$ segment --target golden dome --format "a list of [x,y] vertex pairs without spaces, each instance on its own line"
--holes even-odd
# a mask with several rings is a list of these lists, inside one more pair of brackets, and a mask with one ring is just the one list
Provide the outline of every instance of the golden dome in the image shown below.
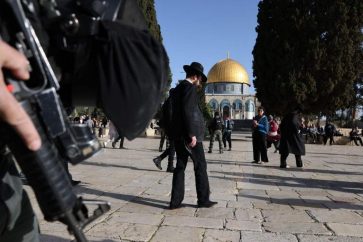
[[207,83],[240,83],[250,85],[248,76],[247,72],[243,66],[236,61],[233,60],[229,58],[226,59],[221,61],[215,64],[208,73],[208,78]]

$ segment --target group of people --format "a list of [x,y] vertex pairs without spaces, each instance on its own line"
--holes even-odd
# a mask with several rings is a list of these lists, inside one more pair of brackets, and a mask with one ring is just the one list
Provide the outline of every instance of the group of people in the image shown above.
[[307,143],[309,138],[313,144],[317,144],[323,142],[324,145],[326,145],[328,140],[330,145],[334,144],[334,136],[340,135],[334,124],[327,120],[325,126],[323,127],[316,126],[313,124],[306,126],[302,123],[302,130],[301,128],[302,134],[306,136],[304,137]]
[[233,128],[234,123],[227,114],[222,120],[222,118],[217,110],[214,114],[214,118],[209,122],[208,128],[210,136],[210,141],[208,153],[212,153],[213,149],[214,141],[217,140],[219,145],[219,153],[222,154],[224,149],[225,151],[227,147],[227,141],[228,143],[228,151],[231,151],[232,147],[231,135]]
[[96,117],[91,117],[88,115],[80,115],[82,116],[77,116],[72,118],[71,122],[76,123],[85,124],[90,128],[92,133],[96,135],[98,134],[98,138],[102,138],[105,134],[106,127],[108,123],[108,119],[105,117],[103,117],[99,119]]
[[[173,96],[171,104],[172,108],[172,118],[173,128],[167,136],[169,145],[165,151],[159,156],[153,159],[155,166],[161,170],[161,160],[168,156],[168,172],[173,172],[172,191],[169,209],[175,209],[181,207],[184,198],[185,182],[185,170],[189,156],[193,160],[196,185],[197,189],[198,207],[210,207],[218,203],[210,200],[210,191],[207,170],[207,165],[204,152],[203,144],[205,125],[204,119],[198,103],[197,87],[208,79],[203,73],[203,67],[199,62],[194,62],[189,65],[185,65],[186,79],[181,81],[173,91]],[[280,164],[280,168],[289,168],[286,161],[289,153],[294,153],[297,167],[304,167],[301,156],[305,154],[305,146],[300,131],[299,110],[297,109],[284,117],[279,128],[277,121],[272,116],[269,121],[264,112],[263,107],[259,107],[258,113],[253,122],[253,149],[254,163],[268,162],[267,149],[267,144],[275,146],[275,153],[278,149],[281,155]],[[214,117],[208,126],[211,134],[209,150],[211,154],[213,147],[213,142],[217,138],[219,142],[219,152],[223,153],[226,143],[222,146],[223,139],[229,142],[229,150],[231,150],[231,134],[233,127],[233,121],[227,117],[221,119],[219,112],[215,112]],[[175,151],[177,160],[175,168],[172,167]],[[161,141],[159,151],[162,151],[163,141]]]
[[[169,159],[167,171],[173,173],[171,198],[169,208],[176,209],[182,206],[185,190],[185,171],[189,156],[192,160],[194,167],[198,207],[210,208],[218,203],[210,199],[210,189],[203,143],[205,128],[205,124],[202,112],[198,104],[199,100],[197,90],[202,82],[206,82],[207,78],[203,72],[203,66],[197,62],[193,62],[183,67],[186,73],[186,78],[180,82],[174,90],[172,103],[173,111],[172,115],[173,129],[168,136],[169,144],[165,152],[153,160],[156,166],[161,169],[161,160],[168,155]],[[301,132],[301,122],[299,118],[300,110],[296,109],[285,116],[282,120],[280,126],[273,117],[269,118],[265,115],[263,107],[258,107],[258,115],[254,118],[252,135],[253,143],[253,163],[269,162],[267,151],[268,146],[273,144],[280,153],[280,168],[289,168],[286,161],[289,153],[295,154],[296,167],[304,167],[301,156],[305,155],[305,147]],[[1,120],[6,122],[14,128],[22,138],[29,150],[36,151],[41,147],[41,140],[32,122],[18,103],[6,88],[2,75],[0,75],[0,114]],[[0,67],[9,69],[19,79],[29,79],[28,63],[25,57],[0,40]],[[221,118],[217,111],[209,126],[211,137],[209,149],[210,154],[213,148],[213,143],[216,137],[219,143],[219,152],[222,153],[228,141],[228,150],[232,150],[231,135],[233,127],[233,122],[229,117]],[[34,222],[36,218],[31,209],[21,209],[13,222],[13,226],[20,221]],[[116,141],[121,140],[120,148],[123,148],[123,142],[124,138],[119,135],[111,121],[109,127],[110,139],[105,142],[104,146],[111,141],[114,148]],[[16,167],[9,167],[0,170],[3,179],[12,179],[9,171],[13,171]],[[23,208],[30,207],[30,202],[23,190],[20,197]],[[38,236],[34,229],[33,231],[22,231],[22,236]],[[89,118],[83,121],[93,128],[95,121]],[[177,158],[175,168],[173,165],[174,151]],[[351,137],[357,137],[355,128],[351,133]],[[359,137],[353,139],[363,145],[360,137]],[[7,223],[1,220],[4,218],[0,216],[0,226]],[[14,231],[8,230],[9,236],[14,236]],[[0,203],[0,212],[3,208],[4,204]],[[36,241],[36,239],[29,239],[29,241]],[[1,165],[7,164],[2,161]],[[21,230],[17,229],[17,234]]]
[[264,107],[258,107],[258,115],[253,120],[252,134],[253,154],[253,159],[252,163],[257,164],[268,163],[269,161],[267,153],[267,147],[274,143],[276,153],[279,149],[280,157],[280,168],[288,168],[287,162],[287,158],[290,152],[295,155],[296,162],[296,166],[300,168],[303,167],[303,164],[301,156],[305,154],[305,145],[300,131],[301,123],[299,116],[300,111],[298,108],[284,117],[281,122],[280,127],[277,122],[271,115],[269,120],[265,113]]

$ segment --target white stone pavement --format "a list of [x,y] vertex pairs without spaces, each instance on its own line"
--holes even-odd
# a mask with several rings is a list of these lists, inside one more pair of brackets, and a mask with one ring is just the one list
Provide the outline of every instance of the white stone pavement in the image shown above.
[[[133,141],[125,141],[125,149],[117,149],[107,148],[91,159],[71,168],[74,178],[83,181],[74,191],[85,198],[111,201],[113,209],[86,228],[86,235],[90,241],[211,241],[294,241],[304,242],[339,241],[343,242],[363,241],[363,147],[353,146],[340,146],[306,145],[307,154],[303,159],[305,166],[303,170],[295,168],[294,156],[290,155],[287,161],[292,168],[285,170],[279,168],[279,155],[269,150],[270,163],[263,165],[252,165],[252,146],[249,137],[233,142],[233,150],[219,154],[215,143],[215,153],[206,154],[211,192],[211,200],[218,201],[218,205],[212,208],[197,208],[193,165],[189,161],[186,173],[186,196],[184,202],[185,206],[175,210],[168,210],[171,188],[172,174],[165,172],[167,161],[162,161],[163,171],[158,171],[151,159],[161,153],[157,151],[159,140],[151,138],[138,138]],[[42,241],[48,242],[53,241],[61,242],[73,240],[63,224],[45,222],[32,194],[29,194],[40,222]],[[209,142],[204,142],[205,151]]]

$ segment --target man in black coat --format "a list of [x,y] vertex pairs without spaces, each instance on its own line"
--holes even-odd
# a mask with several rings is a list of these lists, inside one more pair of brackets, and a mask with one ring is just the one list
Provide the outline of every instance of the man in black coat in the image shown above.
[[282,121],[280,126],[281,136],[279,152],[281,156],[280,161],[280,168],[288,168],[286,161],[289,154],[290,153],[294,154],[296,159],[296,167],[303,167],[303,163],[301,157],[303,155],[305,155],[305,145],[302,137],[300,133],[300,124],[299,120],[298,115],[300,111],[299,110],[295,110],[284,117]]
[[193,161],[196,182],[196,186],[198,201],[198,207],[211,207],[217,203],[209,200],[210,191],[207,170],[207,166],[202,142],[204,138],[204,132],[205,128],[203,115],[198,104],[197,86],[202,82],[206,82],[207,78],[203,73],[203,66],[197,62],[192,62],[191,65],[184,65],[184,69],[186,73],[186,79],[180,82],[174,91],[172,120],[174,129],[171,135],[174,141],[177,157],[177,161],[173,176],[171,200],[170,205],[170,209],[179,208],[184,198],[185,184],[185,170],[189,155]]

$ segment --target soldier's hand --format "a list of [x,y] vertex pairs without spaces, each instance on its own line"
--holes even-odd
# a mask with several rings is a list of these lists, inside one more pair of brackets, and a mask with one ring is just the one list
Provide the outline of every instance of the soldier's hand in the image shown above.
[[6,43],[0,40],[0,112],[0,119],[6,122],[12,126],[21,137],[29,149],[34,151],[40,148],[41,144],[41,140],[33,124],[28,116],[24,110],[14,97],[8,90],[4,81],[4,77],[2,72],[2,68],[10,70],[13,75],[17,78],[23,80],[29,79],[29,73],[28,68],[29,64],[25,56],[10,46]]
[[196,136],[192,136],[194,137],[191,137],[191,142],[189,144],[190,147],[192,148],[196,146],[197,141]]

